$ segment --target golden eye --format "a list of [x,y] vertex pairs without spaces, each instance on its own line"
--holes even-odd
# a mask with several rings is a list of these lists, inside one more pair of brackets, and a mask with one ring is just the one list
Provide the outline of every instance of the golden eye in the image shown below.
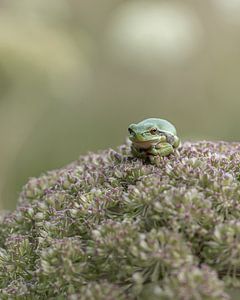
[[157,134],[158,130],[156,128],[152,128],[150,131],[151,134],[153,135]]

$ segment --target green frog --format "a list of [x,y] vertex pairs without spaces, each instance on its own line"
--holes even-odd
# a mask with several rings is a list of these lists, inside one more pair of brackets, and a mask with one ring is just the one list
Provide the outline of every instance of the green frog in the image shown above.
[[132,143],[131,146],[132,154],[137,157],[144,158],[151,156],[158,156],[162,157],[167,156],[174,152],[175,148],[179,147],[180,143],[180,139],[177,135],[176,129],[173,124],[166,120],[157,118],[150,118],[142,121],[136,124],[132,124],[128,127],[129,137]]

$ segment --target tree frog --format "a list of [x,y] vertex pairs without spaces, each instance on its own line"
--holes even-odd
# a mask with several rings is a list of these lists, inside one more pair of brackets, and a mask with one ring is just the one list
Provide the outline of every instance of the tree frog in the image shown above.
[[128,127],[129,137],[132,143],[131,148],[132,154],[137,157],[144,158],[155,156],[167,156],[174,152],[174,148],[177,148],[180,144],[180,140],[177,135],[176,128],[168,121],[163,119],[155,118],[150,118],[142,121],[136,124],[132,124]]

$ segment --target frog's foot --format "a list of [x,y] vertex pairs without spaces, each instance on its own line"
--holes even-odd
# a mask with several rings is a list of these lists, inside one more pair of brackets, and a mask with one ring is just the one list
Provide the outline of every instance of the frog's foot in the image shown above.
[[156,145],[155,149],[154,149],[156,153],[157,154],[150,153],[153,155],[158,155],[162,157],[167,156],[174,152],[173,146],[171,144],[167,143],[158,143],[160,144]]
[[144,151],[139,150],[141,149],[137,149],[132,143],[131,147],[131,151],[133,156],[135,157],[142,158],[146,158],[146,152]]
[[173,147],[176,148],[180,147],[181,146],[181,142],[179,138],[176,136],[174,136],[174,140]]

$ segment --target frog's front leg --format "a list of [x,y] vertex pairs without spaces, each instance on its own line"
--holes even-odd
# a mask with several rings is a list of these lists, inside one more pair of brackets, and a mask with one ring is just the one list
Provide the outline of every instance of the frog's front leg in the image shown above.
[[154,155],[158,155],[162,157],[165,156],[167,156],[174,152],[173,146],[171,144],[167,143],[158,143],[150,154]]
[[148,149],[147,153],[149,154],[147,155],[151,155],[155,156],[159,155],[159,150],[155,147],[150,147],[152,148]]

